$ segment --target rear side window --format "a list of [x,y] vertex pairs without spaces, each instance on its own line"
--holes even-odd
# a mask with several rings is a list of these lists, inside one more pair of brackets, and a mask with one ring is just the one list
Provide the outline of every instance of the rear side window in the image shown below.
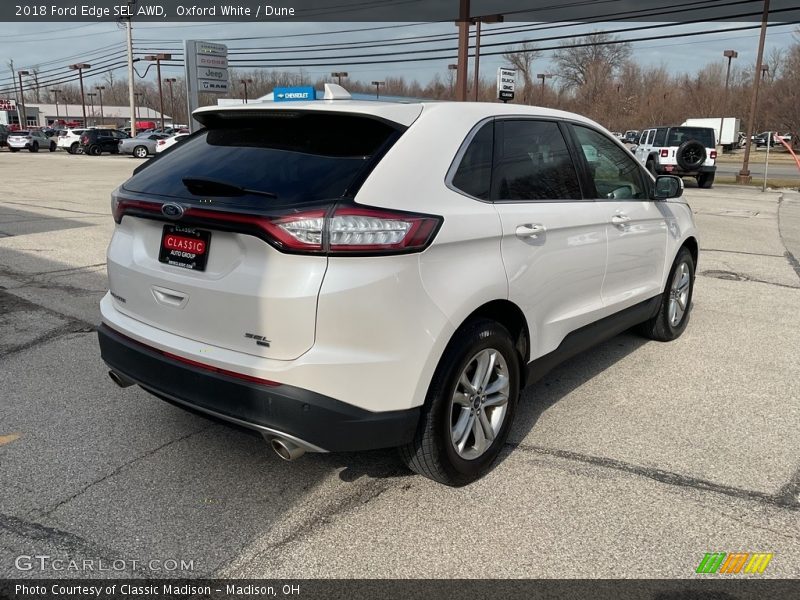
[[[275,199],[261,195],[253,196],[249,206],[265,203],[280,205],[308,203],[337,198],[355,193],[353,187],[359,185],[374,164],[373,158],[397,139],[400,129],[378,120],[356,115],[282,111],[265,111],[259,114],[223,113],[207,118],[207,128],[183,142],[177,151],[165,153],[149,163],[124,184],[125,189],[136,192],[194,200],[201,200],[200,196],[193,195],[182,180],[201,178],[276,195]],[[224,196],[218,203],[225,204]]]
[[490,196],[491,175],[493,156],[494,132],[494,122],[492,121],[482,126],[473,138],[464,154],[452,181],[453,186],[471,196],[484,200],[488,200]]
[[495,149],[494,168],[492,176],[493,200],[504,201],[557,200],[582,199],[578,178],[564,139],[558,125],[553,122],[526,120],[502,120],[495,125]]
[[648,133],[647,142],[645,142],[649,145],[652,144],[653,140],[654,140],[655,130],[649,130]]
[[666,146],[667,132],[669,128],[657,128],[654,140],[654,145],[660,147]]

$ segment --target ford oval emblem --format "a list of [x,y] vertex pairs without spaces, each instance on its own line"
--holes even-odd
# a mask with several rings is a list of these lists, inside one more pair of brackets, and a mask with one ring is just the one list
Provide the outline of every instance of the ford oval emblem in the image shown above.
[[163,215],[170,219],[176,220],[181,218],[184,213],[184,209],[181,205],[173,203],[167,203],[162,206],[161,211]]

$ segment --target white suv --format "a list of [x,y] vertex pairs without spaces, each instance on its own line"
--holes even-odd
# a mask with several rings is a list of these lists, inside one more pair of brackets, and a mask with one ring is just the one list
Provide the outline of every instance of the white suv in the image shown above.
[[81,153],[83,152],[80,141],[81,135],[87,130],[82,128],[80,129],[73,129],[59,130],[58,134],[57,147],[70,153],[71,154]]
[[634,150],[636,158],[654,175],[665,174],[695,177],[700,188],[711,188],[714,182],[716,167],[715,130],[711,128],[684,126],[650,128],[642,132],[638,145]]
[[528,106],[473,103],[402,103],[329,100],[203,108],[193,114],[206,128],[166,154],[143,164],[111,197],[116,226],[108,251],[109,292],[101,302],[100,348],[113,380],[124,387],[135,383],[164,400],[259,430],[283,458],[292,459],[305,452],[350,451],[397,446],[411,469],[451,486],[469,483],[487,470],[501,449],[511,426],[520,390],[565,358],[636,325],[654,340],[678,338],[688,323],[698,250],[696,230],[678,178],[666,176],[654,180],[604,128],[578,115]]

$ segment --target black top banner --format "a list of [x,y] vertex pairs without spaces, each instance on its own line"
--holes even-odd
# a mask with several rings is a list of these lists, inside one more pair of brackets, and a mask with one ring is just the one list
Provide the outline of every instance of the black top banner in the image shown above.
[[[448,22],[460,19],[461,0],[274,0],[236,0],[229,2],[210,0],[1,0],[0,5],[0,22],[80,22],[132,20],[142,22],[343,22]],[[501,15],[505,21],[532,22],[592,22],[615,21],[687,22],[722,21],[759,21],[762,16],[765,0],[470,0],[468,14],[471,19]],[[769,7],[769,20],[773,22],[793,23],[800,22],[800,3],[796,0],[771,0]]]

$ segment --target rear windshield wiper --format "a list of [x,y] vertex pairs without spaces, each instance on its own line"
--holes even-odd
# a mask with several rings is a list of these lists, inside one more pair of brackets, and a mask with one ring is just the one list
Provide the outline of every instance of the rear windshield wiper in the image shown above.
[[209,178],[195,177],[187,177],[182,179],[183,184],[193,195],[214,196],[242,196],[246,194],[258,195],[270,198],[277,199],[277,194],[270,192],[246,188],[233,184],[222,181]]

